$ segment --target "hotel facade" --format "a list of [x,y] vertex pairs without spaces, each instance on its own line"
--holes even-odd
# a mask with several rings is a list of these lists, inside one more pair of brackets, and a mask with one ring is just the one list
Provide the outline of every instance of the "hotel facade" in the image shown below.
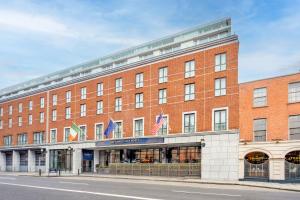
[[[0,171],[14,171],[35,172],[40,170],[45,173],[57,172],[78,174],[77,173],[88,172],[140,175],[198,176],[204,179],[225,180],[237,180],[239,176],[239,103],[238,66],[238,37],[231,31],[231,18],[226,18],[131,48],[17,85],[0,90]],[[156,135],[152,135],[151,130],[161,112],[165,122]],[[68,141],[72,123],[77,124],[81,131],[75,141]],[[113,132],[106,138],[103,133],[111,118],[116,124]]]

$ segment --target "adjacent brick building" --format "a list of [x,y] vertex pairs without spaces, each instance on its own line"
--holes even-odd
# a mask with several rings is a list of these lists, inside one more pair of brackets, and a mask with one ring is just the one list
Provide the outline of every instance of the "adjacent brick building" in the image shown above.
[[[97,166],[108,166],[112,163],[128,162],[133,163],[201,163],[202,178],[223,179],[238,179],[238,161],[237,157],[238,145],[239,112],[238,61],[238,37],[231,32],[231,20],[227,18],[201,26],[161,39],[135,47],[27,82],[0,90],[0,107],[1,111],[0,122],[0,170],[25,171],[34,171],[40,169],[45,171],[60,169],[73,172],[82,171],[95,171]],[[151,130],[160,112],[164,117],[164,124],[156,135],[151,134]],[[69,141],[68,136],[73,122],[82,130],[74,142]],[[116,124],[114,131],[105,139],[103,132],[111,118]]]
[[262,178],[274,180],[296,180],[300,179],[300,73],[252,81],[240,84],[239,94],[240,102],[240,141],[240,178]]

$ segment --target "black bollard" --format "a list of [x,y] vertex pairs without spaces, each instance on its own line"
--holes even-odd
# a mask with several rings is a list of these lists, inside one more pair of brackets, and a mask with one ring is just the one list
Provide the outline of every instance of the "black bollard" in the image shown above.
[[39,169],[39,176],[41,176],[41,169]]

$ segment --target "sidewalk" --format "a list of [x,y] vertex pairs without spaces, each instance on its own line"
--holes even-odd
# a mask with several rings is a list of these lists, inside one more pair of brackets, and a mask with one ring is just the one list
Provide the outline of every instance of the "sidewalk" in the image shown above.
[[[104,175],[88,173],[84,173],[79,176],[80,177],[87,177],[100,178],[119,179],[142,180],[156,181],[173,182],[191,183],[198,184],[205,184],[228,185],[238,185],[243,186],[256,187],[272,189],[277,189],[291,191],[300,192],[300,183],[288,183],[266,182],[244,181],[223,181],[207,180],[203,180],[198,178],[176,177],[169,177],[141,176],[119,175],[118,176],[114,175]],[[34,173],[12,172],[0,172],[0,176],[38,176],[38,173]],[[77,175],[65,174],[62,173],[61,177],[78,177]],[[45,173],[41,175],[44,177],[49,177],[58,176],[55,174],[50,174],[49,176]]]

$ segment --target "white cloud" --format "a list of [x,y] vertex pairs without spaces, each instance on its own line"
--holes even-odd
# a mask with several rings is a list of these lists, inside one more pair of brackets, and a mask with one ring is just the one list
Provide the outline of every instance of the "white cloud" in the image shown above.
[[12,10],[0,10],[0,24],[2,29],[7,28],[14,29],[21,32],[25,31],[29,31],[45,33],[58,36],[76,37],[76,32],[71,31],[70,28],[60,21],[59,21],[52,17],[48,16],[41,15]]

